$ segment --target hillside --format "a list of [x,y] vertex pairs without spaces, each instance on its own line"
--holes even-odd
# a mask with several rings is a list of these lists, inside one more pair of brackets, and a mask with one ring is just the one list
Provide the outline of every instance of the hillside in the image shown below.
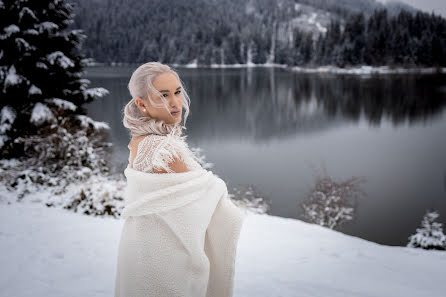
[[111,63],[118,62],[138,63],[156,59],[165,63],[206,65],[221,64],[253,64],[274,63],[293,65],[307,64],[311,62],[317,64],[320,59],[314,54],[317,40],[327,32],[330,22],[337,22],[341,27],[356,14],[362,13],[366,21],[376,10],[386,8],[389,17],[395,16],[403,8],[414,13],[416,10],[407,5],[397,2],[392,2],[385,5],[374,0],[234,0],[217,1],[193,0],[188,1],[180,0],[167,1],[153,0],[98,0],[94,1],[74,0],[76,6],[74,28],[82,28],[88,37],[85,42],[85,53],[99,62]]

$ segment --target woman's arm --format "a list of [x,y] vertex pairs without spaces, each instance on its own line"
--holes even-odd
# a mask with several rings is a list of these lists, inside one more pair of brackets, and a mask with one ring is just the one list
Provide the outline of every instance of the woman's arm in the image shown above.
[[[173,171],[177,173],[180,173],[189,171],[189,170],[183,161],[183,160],[180,159],[175,157],[174,160],[174,161],[168,163],[169,168]],[[165,169],[161,168],[154,168],[153,171],[155,173],[168,173]]]

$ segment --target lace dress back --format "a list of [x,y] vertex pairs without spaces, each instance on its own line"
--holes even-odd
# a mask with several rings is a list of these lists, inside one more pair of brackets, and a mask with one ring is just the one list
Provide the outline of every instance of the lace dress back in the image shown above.
[[189,170],[196,170],[202,168],[197,157],[189,148],[185,140],[186,136],[180,136],[172,134],[163,135],[151,134],[146,136],[138,143],[137,152],[132,165],[131,160],[131,151],[129,158],[129,165],[134,169],[139,171],[152,173],[156,169],[163,169],[170,173],[175,172],[167,165],[176,158],[181,159]]

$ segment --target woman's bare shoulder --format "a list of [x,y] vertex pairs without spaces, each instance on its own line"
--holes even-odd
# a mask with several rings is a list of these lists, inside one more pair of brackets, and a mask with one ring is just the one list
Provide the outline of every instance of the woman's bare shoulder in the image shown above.
[[130,141],[128,146],[130,150],[134,151],[138,151],[137,150],[142,141],[145,140],[144,143],[147,143],[149,139],[153,141],[162,139],[163,135],[149,134],[150,135],[134,136],[132,137]]
[[144,136],[133,136],[130,141],[128,145],[129,149],[131,149],[131,150],[137,147],[139,143],[143,140]]

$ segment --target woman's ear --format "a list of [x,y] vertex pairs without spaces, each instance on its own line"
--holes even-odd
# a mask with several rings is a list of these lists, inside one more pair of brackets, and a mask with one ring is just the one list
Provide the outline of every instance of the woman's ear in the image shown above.
[[136,99],[135,97],[135,102],[138,107],[139,108],[141,112],[145,113],[147,111],[142,99],[138,97]]

